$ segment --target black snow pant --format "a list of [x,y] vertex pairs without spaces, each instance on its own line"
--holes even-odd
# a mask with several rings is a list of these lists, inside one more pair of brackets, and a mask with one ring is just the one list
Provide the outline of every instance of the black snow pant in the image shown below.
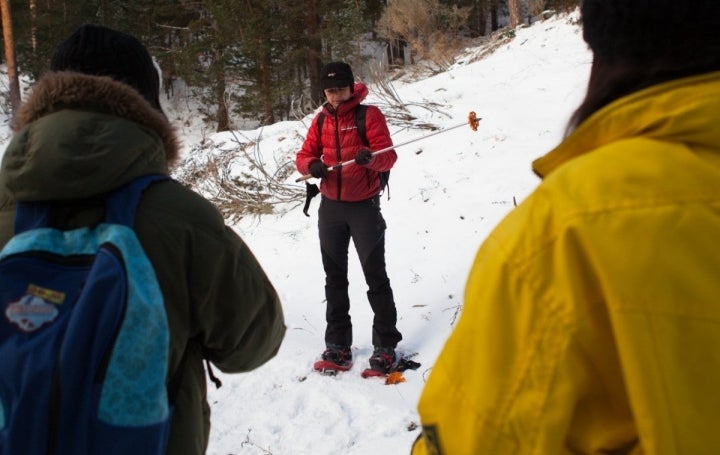
[[327,346],[352,346],[352,326],[349,312],[350,304],[348,293],[348,256],[349,242],[352,237],[368,287],[367,296],[374,314],[372,333],[372,342],[375,347],[395,347],[402,337],[396,327],[397,313],[389,279],[386,272],[385,255],[385,233],[386,225],[380,210],[380,198],[377,196],[367,200],[356,202],[346,202],[334,201],[323,197],[319,210],[319,234],[322,259],[326,277],[325,291],[327,304],[325,341]]

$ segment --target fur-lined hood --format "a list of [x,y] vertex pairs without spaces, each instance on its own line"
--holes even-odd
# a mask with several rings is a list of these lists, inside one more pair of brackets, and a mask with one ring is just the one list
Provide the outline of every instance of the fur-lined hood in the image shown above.
[[151,107],[147,101],[131,87],[107,77],[88,75],[72,72],[49,73],[37,81],[33,87],[32,94],[20,108],[13,122],[13,130],[17,132],[29,123],[58,110],[75,107],[93,107],[100,108],[110,114],[138,123],[155,131],[162,139],[168,164],[172,166],[178,158],[178,144],[174,130],[164,115]]
[[142,96],[129,86],[105,77],[69,72],[53,72],[41,77],[33,87],[32,93],[19,110],[13,123],[15,134],[4,155],[0,175],[0,193],[5,193],[18,200],[71,199],[90,196],[110,190],[140,175],[151,173],[169,173],[168,169],[178,159],[179,148],[174,130],[163,114],[153,108]]

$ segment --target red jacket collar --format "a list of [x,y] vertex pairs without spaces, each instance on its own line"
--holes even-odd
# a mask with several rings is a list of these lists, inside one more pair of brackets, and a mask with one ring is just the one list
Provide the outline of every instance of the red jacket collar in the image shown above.
[[[367,97],[369,90],[365,84],[358,82],[354,84],[353,94],[350,99],[340,104],[337,110],[337,115],[342,116],[350,112]],[[335,116],[336,111],[330,104],[326,102],[323,107],[323,109],[327,115]]]

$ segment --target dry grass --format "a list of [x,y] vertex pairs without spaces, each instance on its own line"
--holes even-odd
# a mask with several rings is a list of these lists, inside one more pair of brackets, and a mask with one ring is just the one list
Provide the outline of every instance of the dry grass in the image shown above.
[[288,178],[295,170],[294,163],[289,161],[278,166],[272,172],[259,157],[258,142],[244,143],[236,137],[233,141],[234,147],[221,149],[208,145],[192,152],[192,159],[184,162],[174,177],[180,182],[191,187],[206,197],[216,205],[226,219],[236,222],[248,215],[256,216],[278,212],[279,208],[289,209],[302,203],[305,196],[304,187],[285,183]]
[[426,61],[436,65],[438,70],[446,70],[452,63],[453,57],[461,47],[460,41],[456,39],[458,32],[467,21],[470,8],[462,8],[441,4],[439,0],[395,0],[387,6],[377,25],[378,33],[388,39],[400,39],[408,42],[415,61]]

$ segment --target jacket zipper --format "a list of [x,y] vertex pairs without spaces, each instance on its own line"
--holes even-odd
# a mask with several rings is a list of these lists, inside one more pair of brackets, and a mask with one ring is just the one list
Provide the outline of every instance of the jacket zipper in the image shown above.
[[[333,115],[334,119],[335,128],[334,128],[336,148],[336,159],[338,163],[342,162],[341,148],[339,130],[338,113],[336,110]],[[339,168],[337,172],[337,200],[340,201],[341,200],[342,186],[342,168]]]

